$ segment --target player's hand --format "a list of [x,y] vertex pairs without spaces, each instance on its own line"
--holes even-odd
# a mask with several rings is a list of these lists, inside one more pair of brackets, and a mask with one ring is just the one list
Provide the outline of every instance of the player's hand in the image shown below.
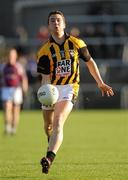
[[98,84],[98,86],[100,89],[102,93],[102,97],[103,96],[106,94],[109,98],[109,96],[113,96],[114,94],[112,87],[111,87],[104,83],[100,84]]

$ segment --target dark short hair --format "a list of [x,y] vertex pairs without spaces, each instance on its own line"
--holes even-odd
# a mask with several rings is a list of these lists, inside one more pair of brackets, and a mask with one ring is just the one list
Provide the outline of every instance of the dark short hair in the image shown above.
[[61,11],[57,10],[58,11],[51,11],[48,16],[48,25],[49,23],[49,19],[51,15],[53,15],[57,14],[61,15],[65,23],[65,18],[63,13]]

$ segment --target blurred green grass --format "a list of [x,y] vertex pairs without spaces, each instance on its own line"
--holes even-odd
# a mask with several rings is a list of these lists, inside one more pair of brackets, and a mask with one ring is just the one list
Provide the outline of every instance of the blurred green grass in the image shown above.
[[3,115],[1,110],[0,115],[0,179],[17,180],[27,179],[30,180],[128,180],[128,111],[124,110],[86,110],[84,111],[73,111],[69,117],[65,125],[64,130],[64,140],[62,145],[57,155],[49,174],[47,175],[41,173],[41,168],[39,162],[41,158],[45,153],[47,145],[47,140],[44,133],[43,128],[43,124],[42,115],[41,111],[22,111],[20,121],[20,123],[17,134],[14,136],[5,136],[3,133]]

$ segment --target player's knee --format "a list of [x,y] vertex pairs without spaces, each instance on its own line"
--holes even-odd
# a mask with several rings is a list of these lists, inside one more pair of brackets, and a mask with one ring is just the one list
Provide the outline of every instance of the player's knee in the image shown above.
[[48,135],[50,131],[51,132],[53,128],[52,129],[52,124],[46,124],[44,128],[45,128],[46,135],[47,133]]
[[49,131],[53,130],[52,129],[52,124],[48,124],[47,129]]

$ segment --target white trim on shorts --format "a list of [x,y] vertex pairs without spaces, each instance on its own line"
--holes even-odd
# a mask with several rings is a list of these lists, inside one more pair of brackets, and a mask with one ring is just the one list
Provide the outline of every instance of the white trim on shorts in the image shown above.
[[[65,85],[55,85],[57,88],[59,92],[59,97],[57,101],[57,102],[66,101],[72,101],[70,102],[74,103],[72,102],[74,95],[75,97],[73,89],[73,85],[71,84],[67,84]],[[55,105],[49,106],[42,105],[41,108],[44,110],[54,110]]]
[[6,101],[4,102],[9,101],[11,101],[15,104],[20,105],[18,104],[22,104],[23,100],[22,88],[20,87],[3,87],[2,90],[2,94],[1,95],[2,101]]

